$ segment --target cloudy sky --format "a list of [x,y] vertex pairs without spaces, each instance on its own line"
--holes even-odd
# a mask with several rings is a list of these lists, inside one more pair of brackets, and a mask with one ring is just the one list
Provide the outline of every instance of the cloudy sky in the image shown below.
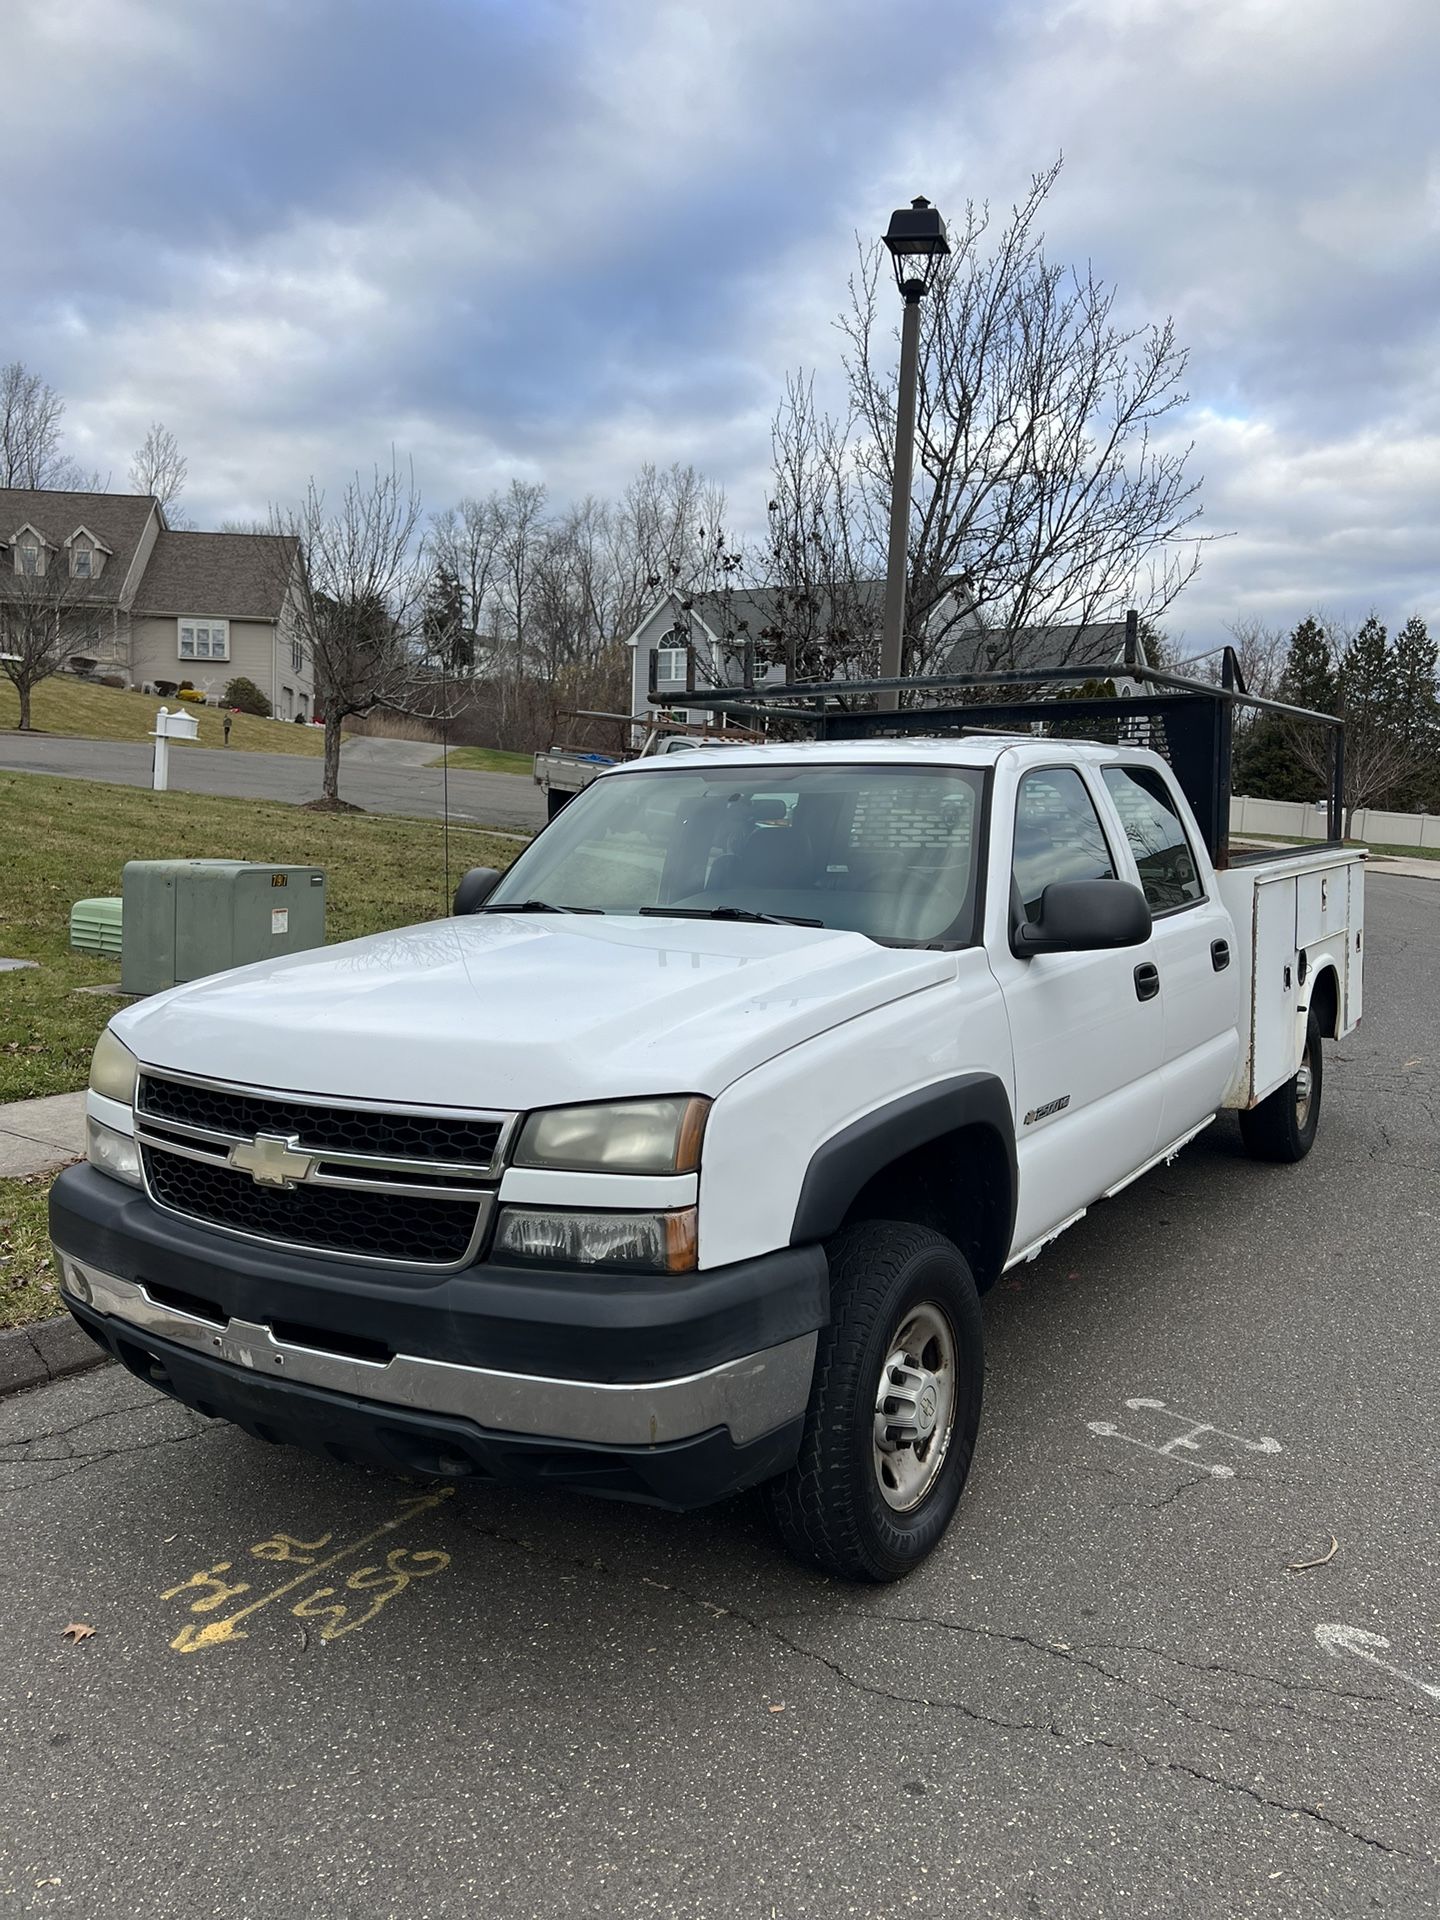
[[9,212],[0,295],[0,360],[21,357],[67,397],[68,449],[123,482],[131,451],[155,417],[175,430],[191,462],[186,508],[203,527],[399,451],[412,456],[428,507],[521,476],[545,479],[557,500],[617,489],[642,460],[693,462],[728,486],[737,519],[762,507],[768,423],[787,368],[809,366],[832,388],[838,371],[834,327],[855,242],[917,191],[957,211],[967,197],[1007,203],[1061,151],[1066,169],[1045,221],[1051,254],[1093,262],[1137,321],[1172,315],[1192,354],[1188,422],[1215,547],[1170,622],[1197,649],[1246,613],[1290,622],[1306,607],[1440,614],[1440,10],[1429,0],[800,0],[94,0],[7,0],[0,137]]

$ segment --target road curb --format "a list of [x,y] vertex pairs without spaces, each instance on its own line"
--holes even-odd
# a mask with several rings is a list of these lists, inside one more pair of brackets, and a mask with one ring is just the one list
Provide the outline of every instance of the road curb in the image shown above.
[[26,1327],[0,1330],[0,1399],[21,1391],[85,1371],[109,1362],[112,1357],[99,1347],[69,1314],[62,1314]]

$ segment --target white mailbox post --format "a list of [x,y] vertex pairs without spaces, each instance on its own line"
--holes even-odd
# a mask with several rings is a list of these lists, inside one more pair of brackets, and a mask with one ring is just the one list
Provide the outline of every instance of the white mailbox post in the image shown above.
[[151,736],[155,741],[152,787],[154,791],[168,791],[168,742],[172,740],[194,742],[198,737],[198,716],[180,709],[172,713],[163,705],[158,713],[156,728]]

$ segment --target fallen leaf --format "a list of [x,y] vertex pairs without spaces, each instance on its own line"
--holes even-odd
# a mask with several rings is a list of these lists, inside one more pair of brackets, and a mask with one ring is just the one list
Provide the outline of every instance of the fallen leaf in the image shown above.
[[1329,1563],[1335,1556],[1338,1551],[1338,1541],[1332,1533],[1330,1548],[1324,1555],[1318,1558],[1292,1563],[1289,1570],[1295,1572],[1316,1568]]
[[783,1712],[785,1709],[784,1703],[772,1704],[767,1710],[772,1714]]
[[73,1644],[78,1643],[94,1636],[96,1630],[92,1626],[82,1623],[70,1623],[63,1630],[62,1637]]

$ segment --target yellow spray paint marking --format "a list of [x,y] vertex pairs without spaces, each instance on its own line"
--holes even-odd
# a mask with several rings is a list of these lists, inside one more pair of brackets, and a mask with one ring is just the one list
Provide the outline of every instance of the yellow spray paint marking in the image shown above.
[[[173,1650],[187,1654],[249,1637],[239,1624],[329,1570],[344,1563],[452,1496],[455,1488],[446,1486],[415,1499],[354,1543],[317,1559],[315,1555],[335,1538],[331,1532],[309,1541],[279,1531],[248,1549],[260,1561],[299,1564],[302,1569],[285,1582],[220,1618],[186,1623],[170,1643]],[[358,1567],[346,1578],[344,1591],[363,1597],[363,1611],[352,1620],[349,1605],[319,1607],[311,1604],[335,1595],[335,1586],[319,1587],[290,1609],[298,1618],[326,1618],[320,1637],[329,1641],[364,1624],[414,1581],[442,1571],[451,1561],[447,1553],[393,1549],[385,1553],[384,1564]],[[225,1602],[253,1590],[249,1582],[228,1582],[218,1577],[233,1570],[231,1561],[220,1561],[160,1594],[167,1601],[195,1591],[199,1596],[190,1603],[191,1613],[212,1613]]]

